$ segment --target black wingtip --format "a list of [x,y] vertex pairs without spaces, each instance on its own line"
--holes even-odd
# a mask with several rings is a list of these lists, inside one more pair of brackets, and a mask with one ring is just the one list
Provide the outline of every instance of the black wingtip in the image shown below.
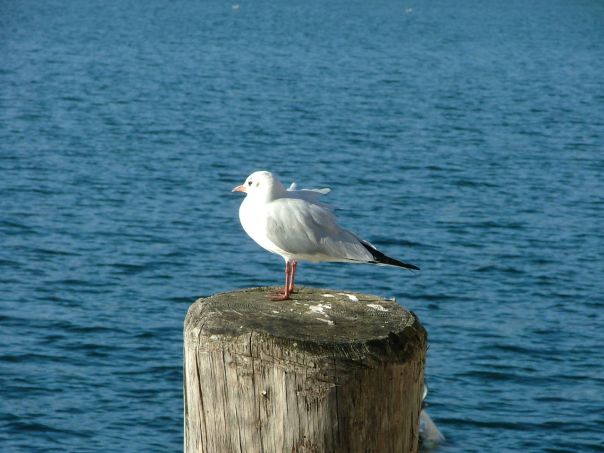
[[412,264],[403,262],[385,255],[370,244],[365,241],[361,240],[361,244],[372,254],[375,263],[380,264],[391,265],[408,269],[413,270],[420,270],[420,268]]

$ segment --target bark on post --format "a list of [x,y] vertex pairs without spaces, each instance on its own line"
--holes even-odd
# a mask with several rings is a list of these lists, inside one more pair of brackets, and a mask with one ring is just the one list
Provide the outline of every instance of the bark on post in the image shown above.
[[220,294],[196,301],[190,308],[185,321],[184,338],[185,451],[209,453],[354,452],[416,452],[418,447],[418,430],[426,346],[426,332],[415,316],[392,301],[357,293],[348,294],[324,289],[298,288],[291,301],[271,302],[266,296],[270,288],[255,288]]

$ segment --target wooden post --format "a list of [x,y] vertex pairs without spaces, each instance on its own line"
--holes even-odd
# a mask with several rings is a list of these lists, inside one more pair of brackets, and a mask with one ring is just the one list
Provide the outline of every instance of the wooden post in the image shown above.
[[349,294],[322,289],[298,288],[291,301],[267,301],[267,292],[276,288],[253,288],[200,299],[191,306],[186,317],[184,333],[185,452],[221,453],[344,452],[400,453],[417,451],[420,407],[427,334],[415,315],[392,301],[357,293]]

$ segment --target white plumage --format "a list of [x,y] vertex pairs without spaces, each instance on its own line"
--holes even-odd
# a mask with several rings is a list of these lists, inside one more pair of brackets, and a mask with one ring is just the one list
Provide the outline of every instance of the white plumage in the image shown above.
[[236,187],[232,191],[245,192],[246,196],[240,207],[239,215],[242,226],[248,235],[262,247],[271,252],[282,256],[286,263],[286,282],[284,290],[276,299],[283,300],[289,297],[294,288],[294,278],[298,260],[317,262],[325,261],[338,262],[369,263],[390,265],[413,269],[419,269],[415,266],[386,256],[369,243],[359,238],[351,232],[340,227],[331,209],[318,201],[319,197],[329,192],[331,189],[308,189],[296,190],[295,182],[287,189],[268,171],[259,171],[251,174],[242,185]]

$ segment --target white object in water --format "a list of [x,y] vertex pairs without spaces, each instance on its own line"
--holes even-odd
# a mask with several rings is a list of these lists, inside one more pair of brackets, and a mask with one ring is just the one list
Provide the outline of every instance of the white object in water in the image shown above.
[[421,410],[420,415],[419,430],[419,434],[423,445],[430,447],[442,442],[446,439],[444,437],[430,417],[426,410]]

